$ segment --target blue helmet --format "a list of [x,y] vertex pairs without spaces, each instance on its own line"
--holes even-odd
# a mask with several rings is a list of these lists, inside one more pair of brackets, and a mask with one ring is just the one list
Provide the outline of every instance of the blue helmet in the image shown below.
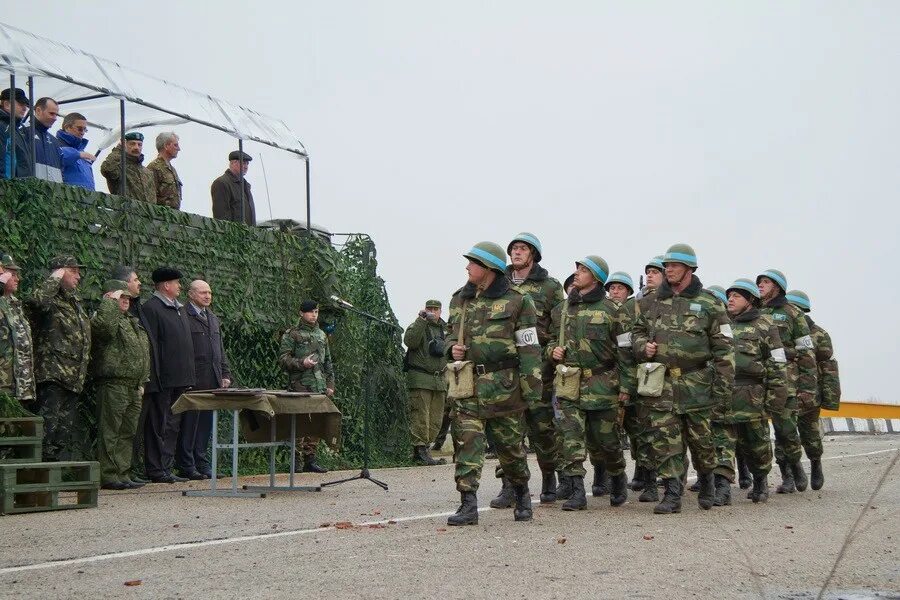
[[511,251],[512,245],[516,242],[522,242],[528,244],[533,249],[534,257],[534,262],[540,262],[542,258],[542,247],[539,239],[534,234],[527,232],[521,232],[514,237],[509,243],[507,247],[507,255],[511,255]]
[[722,286],[714,285],[709,287],[706,289],[710,292],[723,303],[727,304],[727,298],[725,289]]
[[629,289],[629,294],[634,294],[634,284],[632,279],[627,273],[619,271],[620,272],[615,272],[610,275],[605,284],[605,288],[608,292],[610,285],[614,283],[619,283],[625,286]]
[[761,279],[765,277],[771,280],[781,287],[782,291],[786,293],[788,289],[788,286],[786,277],[782,271],[775,269],[768,269],[757,276],[756,280],[757,286]]
[[575,262],[576,265],[580,265],[588,269],[601,284],[605,284],[608,279],[608,275],[609,271],[608,264],[602,257],[595,255],[587,255],[589,256]]

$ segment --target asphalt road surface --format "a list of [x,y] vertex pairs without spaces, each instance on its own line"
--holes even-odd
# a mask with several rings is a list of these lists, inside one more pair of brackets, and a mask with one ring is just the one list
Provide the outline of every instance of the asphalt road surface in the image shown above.
[[[531,456],[535,519],[529,523],[514,523],[511,511],[485,508],[500,486],[493,476],[494,461],[488,461],[479,494],[480,524],[471,527],[447,528],[446,519],[458,506],[451,466],[377,470],[374,474],[391,485],[388,493],[364,480],[330,488],[318,493],[274,493],[263,499],[181,497],[181,490],[202,484],[150,485],[136,492],[102,492],[98,509],[0,516],[0,598],[281,598],[727,598],[815,598],[844,549],[824,598],[900,598],[900,465],[897,461],[900,435],[826,437],[826,485],[821,491],[772,496],[767,504],[754,505],[734,486],[735,505],[701,512],[689,491],[681,515],[653,516],[651,504],[638,503],[635,493],[623,507],[611,508],[607,498],[590,498],[587,511],[562,513],[559,505],[537,505],[539,471]],[[322,476],[300,475],[300,482],[333,480],[343,474],[331,473]],[[885,472],[884,484],[871,501],[870,497]]]

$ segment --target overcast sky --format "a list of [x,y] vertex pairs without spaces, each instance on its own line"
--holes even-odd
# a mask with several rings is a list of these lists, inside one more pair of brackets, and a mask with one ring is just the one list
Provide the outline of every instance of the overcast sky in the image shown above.
[[[518,2],[162,2],[8,3],[1,21],[283,119],[306,143],[312,160],[313,221],[337,232],[367,231],[377,242],[379,265],[399,320],[407,325],[429,296],[448,300],[465,279],[463,252],[480,239],[504,245],[520,230],[532,231],[543,241],[546,268],[562,281],[577,258],[596,253],[637,279],[646,261],[677,241],[691,243],[698,252],[702,282],[723,285],[774,266],[812,297],[814,319],[830,331],[840,363],[845,399],[897,401],[893,376],[900,325],[892,304],[898,293],[897,195],[900,188],[900,2],[686,2],[682,3]],[[194,126],[181,126],[183,154],[174,162],[185,184],[184,210],[210,215],[209,182],[224,170],[232,138]],[[247,143],[246,151],[264,159],[274,217],[305,219],[302,163],[273,149]],[[261,220],[269,216],[260,160],[253,161],[249,174]]]

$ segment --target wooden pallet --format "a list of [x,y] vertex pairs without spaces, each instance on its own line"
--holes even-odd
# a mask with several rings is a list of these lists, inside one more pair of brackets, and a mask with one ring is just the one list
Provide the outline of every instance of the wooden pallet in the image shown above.
[[18,418],[0,418],[0,464],[21,463],[35,463],[41,461],[41,457],[43,434],[43,419],[39,417],[22,417]]
[[0,513],[9,514],[96,507],[98,502],[100,471],[98,462],[59,462],[51,463],[0,464]]

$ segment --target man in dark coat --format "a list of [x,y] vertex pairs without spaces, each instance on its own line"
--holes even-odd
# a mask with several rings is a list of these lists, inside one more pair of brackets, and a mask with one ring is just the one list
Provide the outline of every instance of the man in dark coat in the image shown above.
[[[252,157],[240,151],[232,151],[229,155],[229,166],[225,173],[212,182],[211,189],[213,216],[216,219],[240,222],[250,225],[256,225],[255,207],[249,183],[245,178]],[[243,199],[241,190],[243,185]]]
[[154,294],[141,308],[151,345],[152,369],[147,388],[147,412],[144,430],[145,471],[150,480],[156,483],[172,483],[187,480],[171,473],[181,418],[172,414],[171,407],[181,394],[195,385],[194,352],[186,308],[177,299],[181,290],[180,279],[183,275],[172,267],[160,267],[151,274],[156,289]]
[[[195,374],[195,390],[226,388],[231,385],[231,372],[223,347],[219,318],[209,308],[212,301],[212,290],[206,281],[196,280],[189,285],[188,296],[190,301],[186,307],[193,345]],[[193,479],[206,479],[212,476],[207,453],[210,441],[212,424],[212,411],[188,411],[183,414],[176,458],[176,465],[181,475]]]

